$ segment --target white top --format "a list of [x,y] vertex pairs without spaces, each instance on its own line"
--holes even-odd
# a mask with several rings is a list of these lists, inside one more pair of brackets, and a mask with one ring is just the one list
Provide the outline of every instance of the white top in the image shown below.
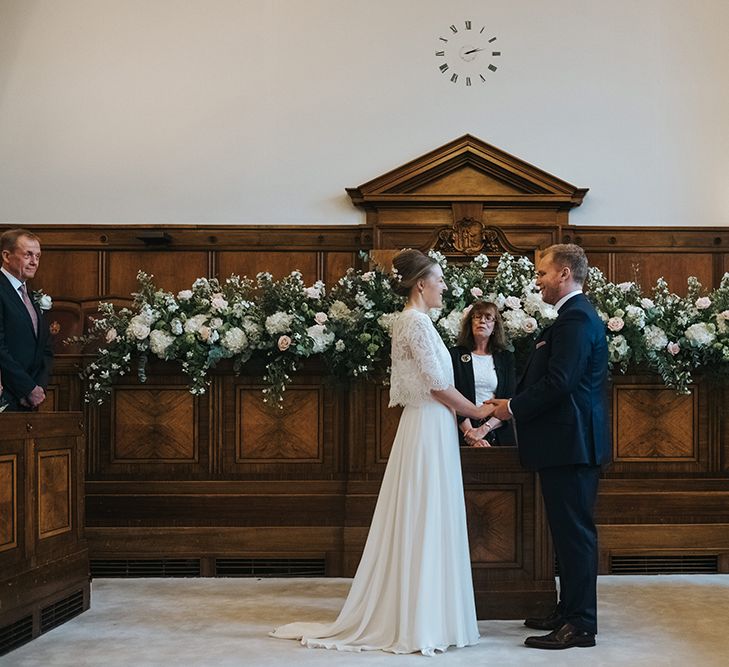
[[390,390],[390,407],[397,405],[420,405],[427,401],[436,400],[430,395],[431,390],[443,390],[454,384],[453,370],[450,355],[446,347],[428,315],[414,309],[405,309],[398,316],[393,324],[392,339]]
[[475,392],[475,404],[480,405],[487,400],[493,399],[498,381],[493,359],[493,355],[480,355],[473,353],[471,355],[473,367]]

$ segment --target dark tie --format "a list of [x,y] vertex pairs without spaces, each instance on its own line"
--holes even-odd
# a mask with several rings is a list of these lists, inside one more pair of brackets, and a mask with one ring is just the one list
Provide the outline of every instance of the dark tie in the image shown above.
[[34,331],[37,337],[38,331],[38,319],[37,314],[31,302],[27,292],[25,284],[22,284],[18,289],[20,293],[27,310],[31,318],[33,325]]

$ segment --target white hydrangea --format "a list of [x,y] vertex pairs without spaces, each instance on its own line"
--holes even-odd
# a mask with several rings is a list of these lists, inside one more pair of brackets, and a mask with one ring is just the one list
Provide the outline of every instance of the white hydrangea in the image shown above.
[[237,327],[233,327],[225,332],[221,339],[221,345],[235,354],[242,352],[248,345],[248,339],[244,331]]
[[448,336],[452,340],[457,338],[460,331],[460,325],[462,320],[463,314],[462,310],[454,309],[445,317],[438,322],[438,327],[444,331]]
[[257,322],[249,317],[245,317],[242,323],[242,327],[249,338],[255,339],[259,337],[260,333],[260,328]]
[[160,358],[164,358],[167,350],[174,341],[175,337],[161,330],[155,330],[150,333],[150,350]]
[[348,306],[343,302],[339,300],[335,300],[330,306],[328,314],[331,319],[336,320],[342,320],[349,319],[353,313]]
[[378,318],[377,322],[381,328],[389,334],[391,334],[394,323],[398,316],[398,312],[394,312],[390,313],[384,313]]
[[506,329],[509,334],[514,334],[518,332],[522,332],[524,323],[528,316],[523,310],[519,309],[515,310],[508,310],[503,313],[503,319]]
[[685,332],[685,336],[692,347],[698,348],[707,346],[713,342],[715,338],[715,333],[716,329],[714,325],[701,322],[691,325]]
[[327,331],[324,325],[316,324],[307,328],[307,334],[314,341],[313,352],[316,353],[320,353],[325,351],[334,341],[335,335],[331,332]]
[[643,309],[639,307],[632,305],[627,305],[625,311],[625,316],[627,320],[631,321],[640,328],[643,328],[645,325],[645,313]]
[[665,348],[668,344],[668,339],[663,329],[655,325],[649,325],[645,327],[644,336],[645,341],[648,348],[654,350],[659,350]]
[[265,323],[265,327],[268,333],[272,335],[289,332],[294,318],[293,314],[286,313],[279,311],[267,317]]
[[176,318],[171,321],[170,326],[171,330],[174,335],[179,335],[183,333],[183,326],[181,320]]
[[185,332],[190,333],[194,333],[198,332],[201,327],[205,322],[208,317],[204,314],[198,314],[188,319],[185,323],[184,328]]
[[337,352],[341,352],[345,350],[346,346],[343,340],[339,339],[341,340],[337,340],[334,347]]

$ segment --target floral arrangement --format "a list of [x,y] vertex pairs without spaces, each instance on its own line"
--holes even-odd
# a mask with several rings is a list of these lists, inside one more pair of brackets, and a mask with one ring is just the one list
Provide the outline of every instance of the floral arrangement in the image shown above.
[[[142,382],[150,354],[161,359],[176,361],[188,376],[192,394],[204,393],[209,382],[209,371],[222,359],[231,358],[236,373],[255,355],[266,360],[264,401],[281,406],[284,392],[301,359],[321,354],[333,374],[341,379],[368,377],[384,380],[389,369],[391,326],[405,302],[390,288],[397,275],[377,267],[367,271],[349,270],[328,292],[321,281],[306,287],[298,270],[277,281],[268,273],[259,273],[254,280],[232,276],[222,283],[216,279],[198,278],[189,289],[175,294],[157,289],[150,276],[140,271],[132,308],[115,309],[112,304],[102,303],[90,334],[75,341],[101,343],[96,359],[82,372],[88,383],[86,400],[101,403],[110,391],[115,378],[130,372],[133,363]],[[725,275],[719,288],[706,295],[696,278],[689,278],[686,298],[670,292],[662,278],[647,297],[634,282],[612,284],[595,268],[591,268],[586,292],[605,323],[611,367],[622,372],[637,364],[660,374],[667,386],[687,394],[693,371],[702,368],[721,371],[729,366],[729,273]],[[442,309],[431,311],[432,320],[447,346],[455,343],[464,312],[477,300],[494,301],[502,314],[506,332],[518,355],[527,353],[535,336],[558,316],[554,307],[543,302],[536,286],[534,266],[528,258],[502,254],[494,276],[487,276],[488,256],[478,255],[469,264],[449,264],[441,253],[429,253],[442,266],[448,287]]]

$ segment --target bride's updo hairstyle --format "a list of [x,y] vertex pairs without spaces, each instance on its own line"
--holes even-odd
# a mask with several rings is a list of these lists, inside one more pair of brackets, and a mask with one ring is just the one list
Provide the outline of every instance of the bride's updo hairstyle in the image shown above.
[[393,259],[392,263],[393,267],[393,275],[391,278],[391,285],[394,292],[399,296],[408,297],[412,288],[414,287],[419,279],[423,278],[437,265],[437,261],[416,249],[406,248],[397,253]]

